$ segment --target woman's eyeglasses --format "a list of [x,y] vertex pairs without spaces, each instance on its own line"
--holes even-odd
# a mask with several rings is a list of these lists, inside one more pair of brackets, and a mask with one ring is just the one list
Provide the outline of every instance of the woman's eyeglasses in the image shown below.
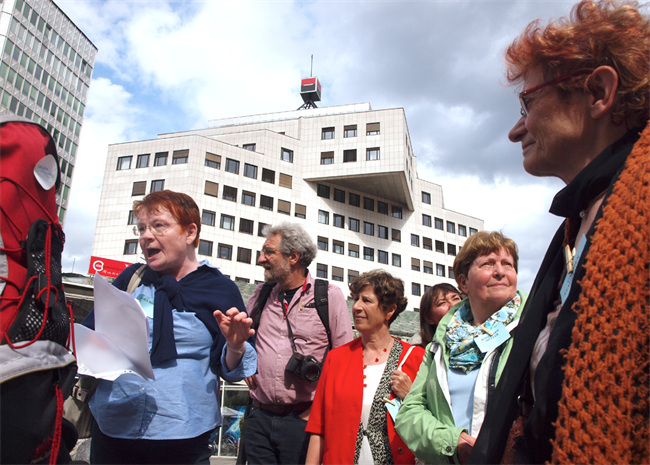
[[589,74],[593,73],[596,69],[588,68],[583,68],[568,74],[543,83],[528,89],[518,94],[519,101],[521,106],[520,112],[521,116],[528,116],[528,102],[525,98],[532,93],[537,91],[547,86],[553,85],[575,76],[583,74]]
[[137,224],[137,229],[140,235],[144,234],[147,228],[154,236],[159,236],[163,235],[170,229],[175,225],[180,223],[174,223],[154,222],[156,223],[146,225],[142,224]]

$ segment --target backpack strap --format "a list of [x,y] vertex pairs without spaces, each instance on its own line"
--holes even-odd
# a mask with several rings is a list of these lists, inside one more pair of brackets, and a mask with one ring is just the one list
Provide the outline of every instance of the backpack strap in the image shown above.
[[332,345],[329,323],[328,294],[328,280],[316,279],[315,282],[315,297],[314,297],[316,309],[327,334],[328,340],[328,350],[331,349]]
[[271,291],[276,284],[277,283],[271,282],[266,282],[263,286],[258,297],[256,308],[256,312],[253,323],[252,328],[256,330],[259,326],[262,311],[270,295]]
[[138,287],[147,268],[147,264],[142,264],[134,273],[131,278],[127,287],[126,292],[132,294]]

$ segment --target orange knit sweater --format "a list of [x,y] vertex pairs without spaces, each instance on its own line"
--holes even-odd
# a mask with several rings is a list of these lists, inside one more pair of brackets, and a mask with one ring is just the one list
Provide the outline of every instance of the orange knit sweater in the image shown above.
[[585,264],[586,274],[581,282],[582,294],[573,308],[577,315],[570,346],[566,355],[565,375],[554,442],[553,463],[611,464],[616,463],[649,463],[649,384],[650,329],[649,325],[650,269],[650,124],[648,124],[627,160],[623,171],[615,184],[595,230]]

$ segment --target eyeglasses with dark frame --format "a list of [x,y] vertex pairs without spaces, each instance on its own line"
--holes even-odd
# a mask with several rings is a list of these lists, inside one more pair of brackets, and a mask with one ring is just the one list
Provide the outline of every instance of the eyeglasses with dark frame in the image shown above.
[[571,73],[554,79],[543,83],[523,91],[517,95],[521,106],[520,112],[521,116],[528,116],[528,103],[525,98],[532,93],[537,91],[547,86],[553,85],[568,79],[575,76],[585,74],[589,74],[593,73],[596,69],[588,68],[582,68]]

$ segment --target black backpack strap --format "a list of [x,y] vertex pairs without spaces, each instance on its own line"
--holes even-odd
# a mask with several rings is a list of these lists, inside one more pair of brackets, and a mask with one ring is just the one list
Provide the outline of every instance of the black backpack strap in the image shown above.
[[269,297],[272,290],[276,283],[270,282],[272,283],[265,283],[260,291],[256,305],[256,312],[253,323],[252,328],[256,330],[259,326],[262,311]]
[[328,340],[328,350],[331,349],[332,345],[329,323],[328,294],[328,280],[316,279],[315,282],[315,297],[314,297],[316,309],[327,334]]

